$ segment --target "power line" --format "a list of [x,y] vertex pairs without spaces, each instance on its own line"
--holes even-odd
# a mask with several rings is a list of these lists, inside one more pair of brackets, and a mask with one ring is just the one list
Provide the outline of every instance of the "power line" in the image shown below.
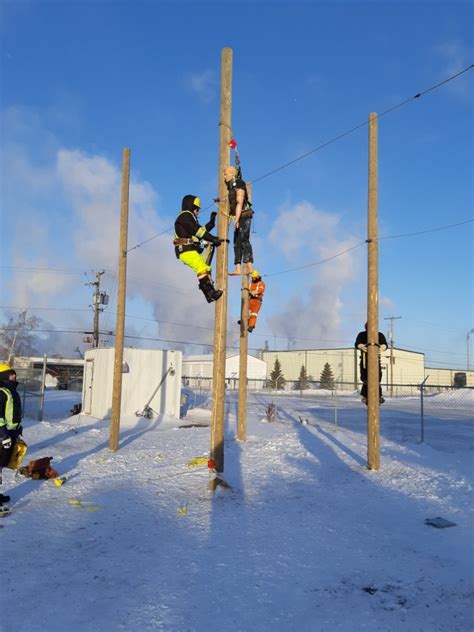
[[[352,247],[325,259],[301,266],[292,268],[275,273],[266,274],[261,276],[267,277],[274,276],[315,266],[326,262],[341,256],[349,252],[358,248],[366,242],[366,241],[359,243]],[[422,231],[397,235],[383,237],[379,237],[377,241],[389,239],[401,238],[411,236],[434,232],[444,230],[474,222],[474,219],[470,219],[461,222]]]
[[383,237],[379,237],[378,241],[405,237],[419,235],[439,231],[444,230],[474,222],[474,219],[470,219],[461,222],[444,226],[411,233],[408,233]]
[[82,308],[60,308],[56,307],[52,308],[46,307],[26,307],[4,306],[0,305],[0,309],[8,309],[22,311],[26,310],[29,311],[71,311],[90,312],[90,309]]
[[325,259],[301,266],[292,268],[278,272],[262,275],[264,277],[269,277],[283,274],[303,269],[322,264],[341,256],[362,246],[366,242],[361,242],[353,246]]
[[[248,182],[254,184],[296,163],[332,144],[360,129],[368,125],[368,121],[366,120],[335,136],[322,144],[287,162],[277,167],[257,178]],[[377,115],[379,119],[400,108],[412,101],[421,97],[456,79],[473,68],[474,64],[472,64],[462,70],[433,85],[411,97],[407,98]],[[137,244],[128,250],[127,253],[157,238],[162,235],[171,231],[172,227],[155,235]],[[204,211],[210,208],[215,204],[210,204],[200,210]]]
[[157,238],[160,236],[169,232],[172,230],[172,226],[166,230],[147,239],[139,243],[127,250],[127,254],[128,253]]
[[88,273],[81,271],[82,272],[76,271],[72,271],[63,269],[49,268],[22,267],[8,266],[0,266],[0,269],[18,271],[32,272],[30,271],[39,272],[47,272],[64,274],[75,275],[84,275]]

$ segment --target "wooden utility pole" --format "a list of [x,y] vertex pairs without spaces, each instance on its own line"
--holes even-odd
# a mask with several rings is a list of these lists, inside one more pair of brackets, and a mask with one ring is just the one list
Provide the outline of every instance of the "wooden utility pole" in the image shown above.
[[402,318],[400,317],[390,316],[383,319],[386,320],[390,320],[390,332],[389,336],[390,342],[390,392],[392,398],[393,396],[393,378],[394,356],[394,333],[393,320]]
[[99,313],[104,310],[100,307],[101,303],[100,278],[105,272],[103,269],[101,272],[96,272],[96,281],[88,284],[95,287],[95,290],[93,300],[94,319],[93,328],[93,348],[99,348]]
[[368,409],[367,413],[368,425],[368,468],[374,470],[380,470],[380,439],[379,364],[378,327],[378,242],[377,213],[378,189],[377,113],[369,113],[369,163],[368,186],[368,304],[368,318],[367,322],[368,346],[367,358],[368,364]]
[[115,335],[115,350],[111,420],[110,427],[109,448],[115,452],[119,449],[120,418],[121,412],[122,378],[124,335],[126,296],[127,247],[128,241],[129,182],[130,176],[130,148],[124,148],[123,155],[121,198],[121,219],[120,228],[118,278],[116,330]]
[[[223,290],[223,294],[215,305],[213,372],[212,396],[211,436],[210,456],[214,463],[217,476],[209,483],[209,489],[214,490],[222,480],[219,476],[224,470],[224,424],[225,402],[225,378],[227,319],[228,253],[228,246],[225,241],[217,248],[216,267],[216,287]],[[220,239],[227,240],[229,232],[227,187],[223,178],[223,168],[230,163],[231,117],[232,89],[232,48],[223,48],[221,56],[221,90],[219,154],[218,193],[219,200],[217,234]]]
[[[249,274],[242,274],[241,304],[240,329],[240,347],[239,370],[239,394],[238,413],[237,436],[238,440],[242,441],[246,441],[246,420],[247,398],[247,375],[248,353],[248,328],[249,310],[248,306],[249,300]],[[251,184],[246,183],[249,202],[252,198]]]

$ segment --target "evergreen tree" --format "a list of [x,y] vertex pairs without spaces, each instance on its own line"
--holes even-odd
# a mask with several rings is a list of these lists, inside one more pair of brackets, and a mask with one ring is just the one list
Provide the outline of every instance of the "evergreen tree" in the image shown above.
[[305,366],[303,365],[302,364],[300,371],[299,377],[297,381],[295,383],[294,390],[306,390],[309,386],[308,381],[309,381]]
[[270,384],[271,388],[277,389],[284,389],[285,381],[278,358],[276,358],[273,370],[270,374]]
[[330,364],[326,362],[320,376],[320,389],[334,390],[334,376]]

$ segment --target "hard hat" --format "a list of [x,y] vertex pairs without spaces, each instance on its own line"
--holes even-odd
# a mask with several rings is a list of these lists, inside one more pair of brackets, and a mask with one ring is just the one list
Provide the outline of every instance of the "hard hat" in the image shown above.
[[195,211],[196,209],[200,209],[201,205],[201,202],[199,197],[192,195],[187,195],[183,197],[182,204],[182,210]]
[[257,270],[253,270],[251,274],[251,277],[254,278],[259,278],[260,276],[260,275]]
[[16,372],[6,363],[0,363],[0,380],[4,381],[8,381],[10,380],[10,376],[15,375],[16,377]]

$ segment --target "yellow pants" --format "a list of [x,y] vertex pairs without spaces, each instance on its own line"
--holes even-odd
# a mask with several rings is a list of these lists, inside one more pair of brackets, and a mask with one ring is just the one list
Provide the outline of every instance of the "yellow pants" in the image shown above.
[[195,271],[198,276],[202,276],[211,272],[212,268],[207,264],[203,258],[197,251],[193,250],[194,251],[188,251],[180,254],[179,259],[186,265],[190,267]]

